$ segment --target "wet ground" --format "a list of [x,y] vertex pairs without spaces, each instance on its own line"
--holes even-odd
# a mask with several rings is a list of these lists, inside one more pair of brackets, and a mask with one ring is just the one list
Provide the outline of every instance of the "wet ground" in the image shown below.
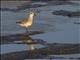
[[[51,2],[45,3],[39,3],[39,5],[37,5],[41,7],[37,7],[36,8],[38,11],[37,16],[34,17],[33,25],[29,28],[29,31],[36,31],[45,32],[45,33],[33,35],[31,37],[34,39],[41,39],[48,42],[49,43],[62,43],[67,44],[65,43],[72,44],[80,44],[80,39],[79,34],[80,30],[79,32],[80,26],[79,28],[80,24],[73,24],[76,22],[80,23],[79,17],[70,17],[58,15],[53,15],[52,12],[55,11],[59,10],[70,11],[75,12],[73,11],[78,11],[80,10],[79,5],[80,7],[79,3],[72,1],[77,4],[56,4],[58,5],[54,4],[56,5],[52,4],[50,5]],[[12,11],[17,9],[18,8],[13,8],[17,6],[12,6],[15,4],[12,5],[10,7],[6,6],[7,9],[8,7],[8,10],[5,10],[1,11],[1,35],[5,36],[20,34],[25,33],[26,30],[23,28],[21,28],[17,23],[16,25],[16,21],[23,19],[27,16],[28,10],[26,6],[26,8],[24,7],[26,9],[20,8],[21,10],[14,11]],[[19,51],[28,50],[28,46],[27,46],[24,44],[1,44],[1,53],[7,53]],[[37,48],[46,47],[42,45],[38,45],[40,46],[37,46]],[[2,8],[6,8],[4,7],[2,6]],[[31,4],[30,2],[29,6]],[[6,39],[5,40],[7,43]],[[9,38],[8,40],[10,41]],[[17,40],[19,39],[14,39]],[[21,6],[20,4],[19,6]],[[10,10],[11,9],[13,10]]]

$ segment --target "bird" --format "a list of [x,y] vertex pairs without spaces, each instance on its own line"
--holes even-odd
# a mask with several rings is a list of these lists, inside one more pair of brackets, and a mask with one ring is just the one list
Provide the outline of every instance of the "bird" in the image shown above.
[[28,17],[20,21],[15,22],[17,23],[22,27],[26,28],[26,29],[28,33],[28,27],[30,27],[31,26],[33,22],[33,18],[35,14],[35,12],[34,11],[30,11]]

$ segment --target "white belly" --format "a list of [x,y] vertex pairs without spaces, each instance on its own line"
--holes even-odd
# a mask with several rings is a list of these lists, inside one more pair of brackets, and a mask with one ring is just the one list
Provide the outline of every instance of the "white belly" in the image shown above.
[[24,24],[18,24],[23,27],[28,27],[32,25],[32,23],[26,23]]

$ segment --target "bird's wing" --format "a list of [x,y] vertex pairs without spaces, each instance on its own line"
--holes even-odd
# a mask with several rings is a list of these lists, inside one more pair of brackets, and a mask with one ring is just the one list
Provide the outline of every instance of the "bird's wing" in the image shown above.
[[23,23],[27,22],[27,19],[23,19],[23,20],[18,21],[15,23]]

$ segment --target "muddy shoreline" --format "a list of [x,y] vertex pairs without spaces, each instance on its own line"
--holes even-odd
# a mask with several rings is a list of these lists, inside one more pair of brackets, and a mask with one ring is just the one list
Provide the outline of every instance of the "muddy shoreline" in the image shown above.
[[[74,54],[78,53],[79,54],[80,53],[80,49],[78,48],[80,48],[80,44],[76,44],[70,45],[64,44],[61,46],[62,45],[55,46],[57,45],[52,44],[52,46],[47,47],[33,50],[34,51],[27,50],[27,51],[13,52],[14,53],[1,54],[1,59],[3,60],[7,59],[5,60],[12,60],[10,59],[17,60],[30,59],[40,59],[44,58],[49,55],[62,55],[66,54],[64,55],[69,54]],[[51,47],[53,46],[54,48]]]
[[28,36],[26,35],[32,35],[41,34],[45,32],[39,31],[31,31],[28,33],[24,32],[26,33],[21,33],[8,35],[4,35],[0,36],[0,40],[1,38],[0,43],[1,44],[8,44],[14,41],[19,41],[23,38],[22,37]]
[[[44,58],[49,55],[62,55],[66,54],[64,55],[69,54],[79,54],[80,53],[80,49],[78,48],[80,48],[80,44],[76,44],[72,43],[74,44],[66,43],[47,43],[44,48],[41,48],[37,49],[36,47],[36,49],[32,51],[30,50],[23,51],[11,52],[13,53],[0,54],[1,55],[1,59],[3,60],[7,59],[5,60],[12,60],[10,59],[16,60],[18,60],[31,59],[29,58],[34,59],[39,59]],[[1,40],[1,44],[9,44],[11,41],[12,45],[14,41],[19,41],[23,38],[20,37],[25,36],[25,34],[15,34],[15,35],[1,36],[0,35]],[[32,35],[44,33],[45,32],[33,31],[35,32],[30,32],[29,35]],[[26,39],[33,39],[29,37],[29,38]],[[22,44],[24,44],[23,42]],[[11,37],[12,37],[12,38],[11,39]],[[43,41],[44,41],[44,40],[43,39]],[[45,45],[45,42],[44,43]],[[53,47],[53,48],[52,49],[52,47]]]

